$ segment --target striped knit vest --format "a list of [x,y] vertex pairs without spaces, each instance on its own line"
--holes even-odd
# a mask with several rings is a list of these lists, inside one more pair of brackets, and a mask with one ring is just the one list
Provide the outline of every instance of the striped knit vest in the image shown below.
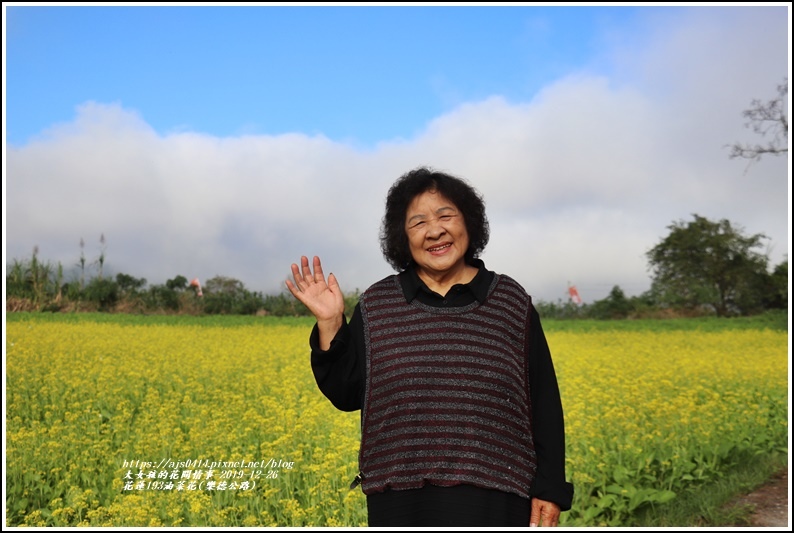
[[362,410],[362,438],[359,458],[363,493],[370,494],[382,491],[419,488],[428,483],[441,486],[467,484],[509,492],[527,498],[536,470],[536,458],[532,436],[527,357],[530,297],[518,283],[505,275],[496,275],[484,303],[475,302],[464,307],[436,308],[415,301],[407,303],[395,274],[375,284],[362,295],[361,306],[365,335],[367,374],[364,406]]

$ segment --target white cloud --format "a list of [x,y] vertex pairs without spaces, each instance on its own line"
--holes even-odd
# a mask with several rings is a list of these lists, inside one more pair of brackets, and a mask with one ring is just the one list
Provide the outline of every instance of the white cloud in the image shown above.
[[317,135],[215,137],[183,131],[160,136],[137,113],[118,104],[89,103],[79,107],[74,121],[53,128],[34,142],[7,150],[7,258],[24,258],[38,244],[41,258],[71,266],[79,260],[79,238],[85,238],[87,255],[98,255],[99,234],[106,235],[108,268],[160,283],[178,274],[205,279],[219,274],[239,278],[252,290],[281,291],[291,263],[302,255],[319,254],[346,290],[361,289],[391,272],[379,253],[378,232],[385,194],[396,177],[419,165],[428,165],[464,177],[484,193],[492,226],[492,240],[484,255],[489,268],[515,276],[536,298],[553,301],[564,297],[568,281],[577,285],[586,301],[605,297],[615,284],[632,296],[650,287],[644,253],[665,235],[669,224],[695,213],[715,219],[727,218],[752,233],[765,233],[772,239],[775,264],[789,252],[787,159],[767,159],[745,171],[744,162],[728,160],[725,144],[753,137],[742,125],[741,112],[753,98],[771,98],[788,65],[788,55],[778,48],[786,29],[763,14],[719,16],[698,9],[682,21],[665,22],[664,29],[619,58],[620,72],[596,75],[580,72],[552,82],[530,102],[511,103],[498,96],[466,104],[432,121],[414,140],[385,141],[368,153]]

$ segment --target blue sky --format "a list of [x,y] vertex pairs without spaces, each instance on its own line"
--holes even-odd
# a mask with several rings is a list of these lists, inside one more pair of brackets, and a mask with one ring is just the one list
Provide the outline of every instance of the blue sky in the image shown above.
[[[528,101],[547,81],[598,62],[598,50],[612,28],[643,20],[644,11],[636,8],[560,7],[442,7],[350,6],[256,7],[58,7],[12,6],[7,10],[8,76],[8,142],[22,144],[54,123],[72,119],[75,105],[84,101],[117,102],[140,111],[151,126],[160,133],[191,130],[222,136],[245,134],[320,133],[332,139],[370,145],[383,140],[412,137],[433,118],[463,103],[499,94],[511,101]],[[662,13],[678,8],[659,8]]]
[[42,259],[74,267],[84,238],[87,255],[97,255],[99,234],[106,235],[108,268],[160,283],[178,274],[205,279],[222,274],[240,279],[251,289],[277,293],[299,255],[319,255],[346,290],[362,289],[392,272],[378,251],[378,227],[387,188],[400,174],[423,164],[467,178],[486,197],[493,237],[483,256],[489,268],[514,276],[539,300],[564,299],[568,282],[576,285],[586,302],[605,297],[615,284],[632,296],[651,286],[644,253],[662,238],[673,221],[699,216],[730,220],[750,233],[766,233],[773,264],[788,257],[790,176],[788,158],[768,158],[752,165],[727,158],[726,143],[757,141],[740,116],[753,99],[771,99],[790,68],[790,8],[784,4],[724,6],[414,6],[38,6],[4,3],[4,238],[6,259],[28,257],[36,245]]

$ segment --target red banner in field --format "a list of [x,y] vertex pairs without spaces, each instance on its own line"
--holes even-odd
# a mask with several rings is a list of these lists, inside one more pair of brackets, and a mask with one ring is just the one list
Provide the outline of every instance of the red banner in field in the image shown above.
[[570,300],[574,303],[578,305],[582,303],[581,297],[580,296],[575,286],[571,285],[569,285],[568,289]]
[[203,295],[200,282],[198,278],[194,278],[190,283],[189,286],[194,287],[196,288],[196,292],[197,296],[203,296]]

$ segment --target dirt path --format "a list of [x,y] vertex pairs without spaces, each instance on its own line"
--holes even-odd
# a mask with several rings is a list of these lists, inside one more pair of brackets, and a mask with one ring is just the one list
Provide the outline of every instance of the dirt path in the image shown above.
[[735,525],[738,527],[781,527],[786,528],[790,527],[789,516],[789,504],[788,499],[789,493],[788,472],[784,470],[775,475],[766,483],[751,493],[738,498],[731,506],[752,506],[754,510],[747,523]]

